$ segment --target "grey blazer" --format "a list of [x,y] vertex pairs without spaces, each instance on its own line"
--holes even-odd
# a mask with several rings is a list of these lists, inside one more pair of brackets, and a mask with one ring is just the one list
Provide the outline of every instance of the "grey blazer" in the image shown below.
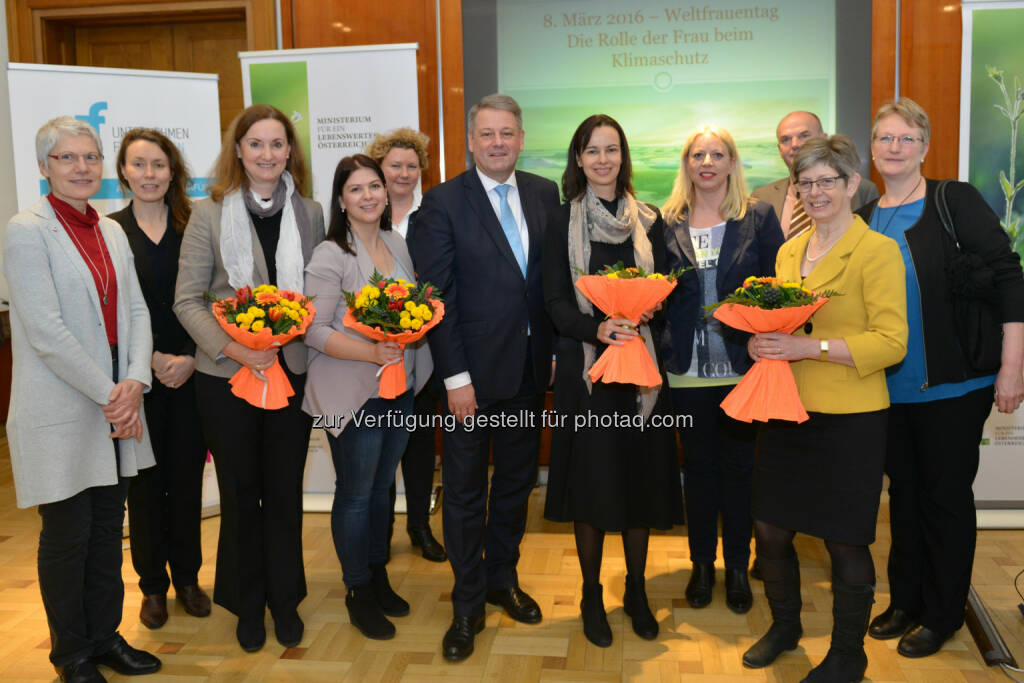
[[[751,193],[754,198],[770,203],[774,208],[777,216],[781,222],[781,218],[790,181],[789,176],[758,187]],[[851,201],[851,210],[855,211],[880,196],[877,187],[866,177],[862,177],[858,189]],[[782,226],[784,235],[788,230],[788,226]]]
[[[129,477],[155,464],[147,428],[141,441],[119,439],[119,473],[109,426],[102,412],[115,385],[111,357],[98,294],[91,271],[44,196],[31,208],[14,216],[8,225],[4,241],[4,270],[10,289],[10,317],[14,360],[12,390],[7,428],[18,507],[25,507],[64,500],[88,488],[117,484],[118,476]],[[118,381],[135,379],[150,388],[152,341],[149,313],[138,281],[128,240],[118,223],[101,216],[99,226],[112,261],[117,284]],[[140,419],[146,420],[140,405]]]
[[[306,269],[306,294],[315,295],[316,316],[304,336],[309,350],[308,377],[306,382],[303,410],[309,414],[325,416],[322,425],[335,436],[339,435],[357,410],[379,391],[378,365],[369,362],[335,358],[324,353],[328,338],[337,331],[362,341],[372,341],[342,324],[347,308],[342,291],[356,291],[368,282],[375,268],[366,248],[355,238],[355,255],[347,253],[335,241],[325,241],[317,247]],[[405,370],[412,378],[415,393],[422,388],[431,374],[433,365],[426,337],[405,349]],[[404,239],[394,230],[381,232],[380,236],[395,260],[409,273],[414,273],[412,262]]]
[[[182,325],[197,344],[196,371],[228,379],[242,367],[235,361],[220,355],[221,350],[232,340],[212,315],[211,305],[202,298],[205,291],[210,291],[219,298],[233,297],[234,291],[229,283],[220,251],[220,224],[222,204],[206,198],[195,204],[181,243],[179,266],[173,309]],[[308,263],[314,247],[324,239],[324,222],[322,209],[318,203],[303,197],[301,203],[307,213],[313,234],[300,234],[304,262]],[[299,338],[283,346],[281,353],[289,369],[296,374],[304,374],[306,365],[305,347]],[[268,276],[265,257],[255,229],[251,228],[254,271],[253,284],[267,283]]]

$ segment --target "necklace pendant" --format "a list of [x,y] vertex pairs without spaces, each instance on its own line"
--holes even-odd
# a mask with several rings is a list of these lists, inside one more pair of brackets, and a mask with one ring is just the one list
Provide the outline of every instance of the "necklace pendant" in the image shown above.
[[103,300],[103,305],[105,306],[109,304],[108,296],[104,295]]

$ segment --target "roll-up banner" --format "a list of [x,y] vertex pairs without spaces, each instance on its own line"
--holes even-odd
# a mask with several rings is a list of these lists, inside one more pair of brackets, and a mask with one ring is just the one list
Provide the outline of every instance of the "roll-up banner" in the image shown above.
[[417,43],[294,50],[239,52],[246,107],[255,103],[274,105],[291,119],[313,176],[313,198],[322,205],[329,220],[328,205],[334,170],[340,158],[363,152],[376,134],[405,126],[419,129],[416,57]]
[[31,64],[9,63],[8,70],[14,161],[19,209],[24,210],[49,191],[48,184],[38,170],[34,137],[43,123],[57,116],[69,115],[88,123],[96,129],[102,142],[104,156],[101,190],[90,202],[103,215],[125,206],[127,200],[118,183],[115,162],[121,139],[128,130],[139,126],[157,129],[177,144],[182,151],[194,177],[188,193],[194,197],[205,197],[208,176],[221,145],[217,75],[173,72]]
[[[1024,44],[1020,39],[1020,27],[1024,25],[1024,1],[976,2],[965,0],[962,5],[963,21],[961,83],[959,179],[969,182],[979,190],[999,218],[1016,253],[1024,257],[1024,151],[1021,147],[1019,127],[1024,126]],[[979,527],[1024,528],[1024,407],[1011,414],[1003,414],[994,409],[984,427],[980,452],[980,467],[974,485]]]
[[[418,45],[411,43],[312,49],[240,52],[245,104],[270,104],[282,111],[292,121],[312,175],[313,198],[321,204],[329,222],[331,189],[335,168],[342,157],[363,153],[376,134],[402,127],[419,128],[416,52]],[[324,430],[314,428],[304,477],[304,508],[308,511],[329,511],[334,490],[335,475]]]

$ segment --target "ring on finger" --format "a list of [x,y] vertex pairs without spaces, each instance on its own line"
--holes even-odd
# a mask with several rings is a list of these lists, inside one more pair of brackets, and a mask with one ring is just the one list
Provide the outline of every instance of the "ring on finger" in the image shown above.
[[615,331],[611,331],[609,334],[609,338],[612,340],[616,340],[617,339],[617,335]]

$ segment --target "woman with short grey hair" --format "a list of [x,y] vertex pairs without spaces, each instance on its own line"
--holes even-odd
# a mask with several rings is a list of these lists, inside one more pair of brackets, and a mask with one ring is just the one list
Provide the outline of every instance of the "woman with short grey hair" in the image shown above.
[[42,520],[38,558],[39,583],[51,635],[50,658],[62,681],[93,682],[105,680],[96,667],[102,665],[124,675],[153,673],[162,665],[152,654],[131,648],[118,633],[124,594],[121,540],[128,479],[155,463],[141,406],[143,392],[149,389],[152,340],[148,311],[140,289],[127,239],[117,223],[101,217],[87,201],[100,189],[103,159],[99,137],[89,125],[66,116],[45,123],[35,140],[40,171],[49,183],[50,193],[9,221],[4,241],[4,273],[8,279],[14,368],[7,428],[18,507],[37,506]]

